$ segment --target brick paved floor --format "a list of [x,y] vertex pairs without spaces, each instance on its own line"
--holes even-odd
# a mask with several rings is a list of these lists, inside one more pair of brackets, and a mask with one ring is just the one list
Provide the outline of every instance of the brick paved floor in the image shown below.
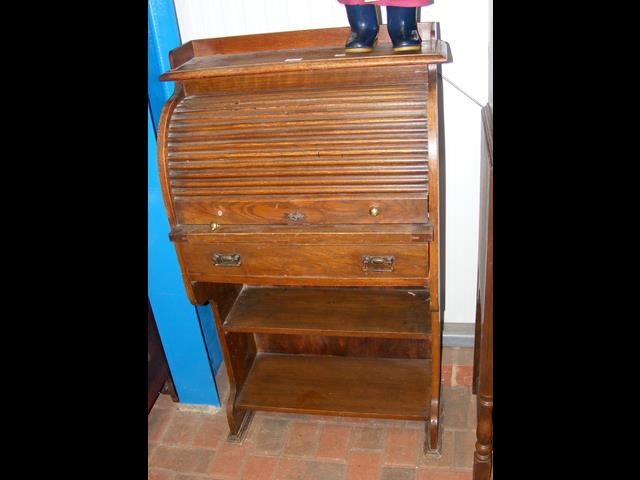
[[[472,348],[445,348],[443,359],[443,388],[444,430],[442,456],[438,459],[424,455],[422,448],[424,441],[424,422],[414,422],[256,412],[242,445],[225,443],[228,430],[224,409],[214,412],[194,411],[188,407],[173,403],[168,395],[160,395],[148,417],[148,480],[470,480],[475,436],[475,396],[471,394]],[[226,400],[228,385],[223,366],[217,378],[222,400]]]

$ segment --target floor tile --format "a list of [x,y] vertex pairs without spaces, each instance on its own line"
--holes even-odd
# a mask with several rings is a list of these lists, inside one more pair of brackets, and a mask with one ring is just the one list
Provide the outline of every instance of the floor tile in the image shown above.
[[317,455],[318,458],[339,459],[345,459],[347,455],[349,439],[352,432],[352,427],[341,425],[325,425],[321,433]]
[[246,446],[242,445],[224,442],[216,452],[216,455],[207,472],[210,475],[216,475],[234,477],[238,477],[244,465],[248,450]]
[[382,450],[384,447],[385,429],[381,427],[371,427],[368,426],[364,427],[354,427],[352,430],[350,442],[350,449]]
[[194,473],[205,473],[216,451],[197,448],[189,448],[173,446],[158,445],[154,451],[149,463],[152,466],[172,470],[177,472]]
[[347,466],[347,480],[371,480],[379,478],[381,469],[381,454],[372,452],[361,452],[355,451],[351,453]]
[[255,453],[271,455],[277,455],[281,453],[285,445],[289,431],[289,420],[256,416],[253,420],[254,424],[251,429],[247,438],[247,443],[251,445],[252,451]]
[[382,470],[381,480],[416,480],[416,468],[384,467]]
[[459,386],[457,387],[451,387],[443,389],[441,398],[444,415],[443,424],[445,428],[462,429],[467,429],[467,417],[470,398],[470,388]]
[[395,428],[388,430],[385,444],[384,455],[384,463],[387,465],[402,465],[415,466],[417,461],[417,456],[419,444],[419,431],[412,429],[403,429]]
[[271,480],[273,474],[279,460],[275,457],[251,456],[247,460],[242,475],[242,480]]
[[166,444],[191,445],[201,424],[203,419],[203,415],[190,412],[186,412],[176,411],[173,416],[162,438],[162,442]]
[[289,432],[286,444],[284,450],[284,455],[300,456],[310,458],[315,457],[319,447],[320,429],[320,425],[316,423],[302,422],[292,422],[289,427]]

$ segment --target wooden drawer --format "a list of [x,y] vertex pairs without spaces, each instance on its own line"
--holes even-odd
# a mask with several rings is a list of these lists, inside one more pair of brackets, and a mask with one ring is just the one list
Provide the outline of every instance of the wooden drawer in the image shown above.
[[[227,225],[239,224],[248,225],[252,224],[271,225],[279,224],[300,225],[370,224],[387,224],[424,223],[428,220],[427,199],[425,195],[421,198],[404,198],[338,199],[324,199],[314,198],[285,200],[257,200],[197,199],[185,197],[176,197],[175,206],[178,224],[206,224],[214,222]],[[376,208],[373,216],[371,209]]]
[[428,244],[364,245],[324,245],[261,243],[185,243],[177,244],[192,281],[255,283],[326,285],[332,284],[355,285],[423,285],[428,277]]

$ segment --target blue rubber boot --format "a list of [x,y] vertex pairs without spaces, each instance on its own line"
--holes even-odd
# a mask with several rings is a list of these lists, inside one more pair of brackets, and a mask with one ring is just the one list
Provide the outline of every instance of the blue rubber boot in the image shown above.
[[416,51],[420,51],[422,41],[417,28],[417,8],[397,7],[387,6],[388,32],[391,38],[393,46],[393,50],[397,52]]
[[364,53],[371,52],[379,30],[376,10],[373,5],[345,5],[346,7],[348,20],[351,27],[351,32],[346,43],[345,48],[346,52],[351,53]]

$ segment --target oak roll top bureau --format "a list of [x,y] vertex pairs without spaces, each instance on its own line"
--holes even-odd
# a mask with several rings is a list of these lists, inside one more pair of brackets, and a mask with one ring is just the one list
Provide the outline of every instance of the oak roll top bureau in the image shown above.
[[175,81],[175,92],[162,111],[158,134],[158,158],[164,199],[187,294],[192,304],[211,304],[230,382],[230,393],[226,405],[231,441],[240,441],[254,410],[417,420],[427,421],[427,450],[439,449],[441,301],[441,206],[439,152],[442,146],[438,125],[441,120],[439,65],[449,60],[447,45],[438,39],[436,23],[421,23],[422,53],[394,54],[385,28],[381,28],[378,45],[371,54],[344,54],[344,43],[349,27],[190,41],[170,53],[171,69],[160,78]]

